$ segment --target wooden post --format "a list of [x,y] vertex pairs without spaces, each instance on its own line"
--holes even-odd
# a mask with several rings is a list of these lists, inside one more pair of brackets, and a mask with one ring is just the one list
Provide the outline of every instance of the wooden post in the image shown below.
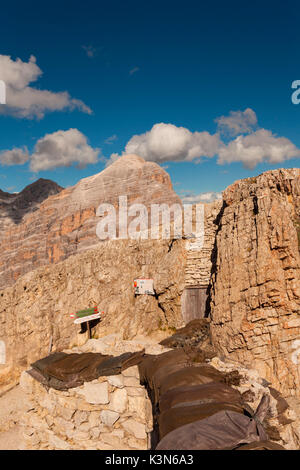
[[88,320],[87,324],[88,328],[88,338],[91,339],[91,330],[90,323]]

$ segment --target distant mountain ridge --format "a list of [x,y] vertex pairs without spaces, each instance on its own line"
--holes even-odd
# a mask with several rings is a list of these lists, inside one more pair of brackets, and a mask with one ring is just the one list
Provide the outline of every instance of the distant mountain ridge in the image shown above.
[[147,162],[137,155],[127,155],[122,157],[98,174],[82,179],[74,186],[64,189],[51,180],[40,179],[25,188],[19,194],[0,193],[0,289],[10,286],[22,275],[44,265],[61,261],[76,253],[97,246],[100,241],[96,234],[96,225],[100,219],[96,215],[96,211],[101,203],[110,203],[117,209],[119,202],[119,195],[127,195],[129,204],[133,203],[141,203],[148,207],[153,203],[181,204],[181,200],[173,190],[170,177],[166,171],[154,162]]
[[19,222],[28,210],[31,210],[50,196],[57,194],[65,188],[63,188],[53,181],[41,178],[31,184],[26,186],[21,192],[12,194],[7,192],[3,192],[0,188],[0,216],[5,216],[10,217],[15,223]]

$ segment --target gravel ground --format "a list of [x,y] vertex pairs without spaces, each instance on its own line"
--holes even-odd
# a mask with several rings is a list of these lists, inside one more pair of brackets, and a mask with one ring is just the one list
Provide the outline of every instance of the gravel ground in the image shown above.
[[24,445],[22,433],[22,427],[20,423],[23,414],[28,408],[25,395],[18,385],[11,390],[7,392],[2,396],[0,398],[0,450],[20,450],[24,449]]

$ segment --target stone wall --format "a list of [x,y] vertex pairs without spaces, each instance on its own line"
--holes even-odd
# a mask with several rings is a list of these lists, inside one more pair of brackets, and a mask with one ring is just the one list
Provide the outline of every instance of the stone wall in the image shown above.
[[127,450],[148,448],[148,436],[152,429],[152,409],[145,388],[139,385],[138,367],[134,366],[115,376],[103,377],[85,384],[81,387],[64,392],[51,389],[47,392],[42,385],[35,381],[24,371],[21,380],[21,384],[30,396],[32,409],[26,413],[24,421],[24,436],[29,449],[96,449],[103,450],[120,449]]
[[[26,395],[26,412],[19,416],[18,421],[21,426],[25,442],[21,448],[34,449],[58,449],[142,450],[151,448],[151,433],[153,429],[153,421],[152,406],[145,388],[140,385],[138,366],[132,366],[118,375],[103,377],[64,392],[45,388],[24,371],[21,376],[20,387]],[[298,449],[300,444],[300,435],[299,400],[287,403],[256,370],[246,368],[237,362],[225,361],[216,356],[208,361],[215,369],[232,374],[235,378],[231,386],[240,392],[245,403],[254,411],[265,394],[269,397],[270,405],[264,424],[270,439],[289,449]],[[123,340],[116,333],[99,339],[91,339],[83,346],[71,349],[65,352],[89,352],[118,355],[128,351],[133,352],[145,349],[146,354],[160,354],[169,350],[148,338],[140,337],[133,341]]]
[[217,218],[220,212],[222,205],[222,201],[215,201],[215,202],[204,205],[204,244],[202,250],[187,250],[185,274],[185,286],[188,287],[196,286],[202,288],[207,288],[209,285],[211,275],[212,263],[212,254],[215,242],[216,232],[218,225]]
[[[21,421],[25,441],[28,449],[79,450],[144,450],[150,448],[150,435],[153,429],[152,406],[144,387],[140,385],[138,366],[134,366],[125,370],[119,375],[101,377],[91,382],[86,382],[82,386],[63,391],[58,391],[51,388],[48,390],[24,371],[21,376],[20,385],[28,399],[27,411]],[[141,337],[135,341],[123,341],[119,335],[113,334],[97,340],[93,338],[80,348],[74,348],[65,352],[98,352],[105,354],[119,355],[129,351],[134,352],[144,349],[147,354],[159,354],[168,350],[147,338]]]
[[286,169],[267,172],[255,178],[250,178],[236,182],[223,193],[224,205],[216,237],[216,256],[211,284],[211,328],[213,344],[218,352],[255,368],[280,391],[286,396],[300,394],[300,274],[299,236],[300,204],[300,169]]

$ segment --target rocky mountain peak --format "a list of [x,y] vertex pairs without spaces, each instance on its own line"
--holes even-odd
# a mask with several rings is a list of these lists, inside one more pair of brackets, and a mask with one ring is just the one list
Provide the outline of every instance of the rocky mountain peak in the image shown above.
[[11,219],[12,222],[19,223],[27,212],[34,210],[36,210],[36,206],[49,197],[58,193],[64,189],[56,183],[50,180],[41,178],[25,187],[21,192],[12,194],[4,192],[0,190],[0,217]]
[[147,162],[137,155],[124,155],[99,173],[81,180],[76,185],[64,189],[52,181],[41,178],[25,188],[21,193],[13,195],[0,195],[0,242],[1,246],[0,261],[0,287],[6,287],[14,283],[18,277],[41,266],[63,260],[77,252],[92,248],[100,243],[96,233],[96,227],[99,219],[96,215],[97,208],[103,203],[109,203],[118,206],[119,196],[128,196],[128,204],[135,203],[141,203],[148,207],[153,203],[165,203],[169,204],[180,203],[180,199],[173,190],[170,178],[163,168],[153,162]]

